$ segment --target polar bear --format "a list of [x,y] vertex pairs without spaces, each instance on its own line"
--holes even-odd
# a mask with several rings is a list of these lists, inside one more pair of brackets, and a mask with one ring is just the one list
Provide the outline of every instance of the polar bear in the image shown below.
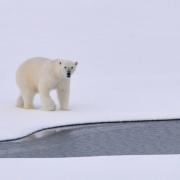
[[18,69],[16,73],[16,81],[21,93],[17,100],[17,107],[27,108],[33,108],[33,99],[36,93],[39,93],[42,105],[42,110],[52,111],[56,110],[56,106],[54,102],[50,96],[50,91],[54,89],[57,89],[57,93],[59,102],[61,107],[61,110],[68,110],[69,99],[70,87],[70,78],[72,74],[75,70],[78,63],[65,59],[59,59],[51,60],[47,58],[39,57],[35,57],[37,58],[33,58],[29,59],[22,64]]

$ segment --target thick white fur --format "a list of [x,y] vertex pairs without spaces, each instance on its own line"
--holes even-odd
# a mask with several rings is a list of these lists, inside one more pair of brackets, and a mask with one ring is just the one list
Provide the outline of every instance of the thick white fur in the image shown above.
[[39,57],[35,58],[32,58],[24,62],[18,69],[16,75],[16,81],[21,93],[17,100],[17,107],[28,108],[33,108],[33,99],[36,93],[39,93],[40,95],[41,100],[42,104],[42,109],[45,110],[51,111],[56,110],[56,106],[54,102],[50,96],[50,91],[53,89],[57,89],[57,93],[61,108],[61,110],[68,110],[69,101],[70,85],[70,78],[67,77],[67,71],[70,71],[71,73],[72,74],[76,68],[77,62],[73,62],[69,60],[61,59],[50,60],[50,59]]

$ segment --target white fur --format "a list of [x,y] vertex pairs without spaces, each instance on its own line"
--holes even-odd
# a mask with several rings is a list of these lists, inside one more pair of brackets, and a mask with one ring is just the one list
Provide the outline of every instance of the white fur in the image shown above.
[[50,96],[50,91],[53,89],[57,89],[58,98],[60,103],[61,109],[62,110],[68,110],[69,103],[70,83],[70,78],[67,77],[67,71],[72,73],[74,72],[76,68],[77,62],[73,62],[69,60],[61,59],[50,60],[50,59],[39,57],[35,58],[32,58],[24,62],[18,69],[16,75],[16,81],[21,93],[17,100],[17,107],[28,108],[33,108],[33,99],[35,94],[39,92],[42,104],[42,109],[45,110],[51,111],[56,110],[56,106],[54,102]]

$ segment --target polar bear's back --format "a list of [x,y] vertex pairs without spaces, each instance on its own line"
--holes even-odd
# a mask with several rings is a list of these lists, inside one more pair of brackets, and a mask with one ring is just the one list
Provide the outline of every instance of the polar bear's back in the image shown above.
[[19,67],[16,73],[16,79],[17,83],[21,89],[22,88],[27,87],[32,89],[36,91],[37,89],[39,79],[41,70],[42,70],[43,66],[51,61],[50,59],[41,57],[37,57],[26,60],[20,67]]

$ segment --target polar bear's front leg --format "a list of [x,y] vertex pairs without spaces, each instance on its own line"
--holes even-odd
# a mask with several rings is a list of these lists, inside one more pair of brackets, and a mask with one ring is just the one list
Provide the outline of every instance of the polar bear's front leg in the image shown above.
[[40,90],[39,91],[42,104],[42,109],[48,111],[54,111],[56,110],[56,106],[54,102],[50,96],[50,90],[48,88],[44,87],[40,87]]
[[57,92],[60,105],[60,109],[63,110],[68,110],[69,106],[69,92],[70,94],[69,84],[66,84],[68,85],[64,88],[61,88],[60,85],[57,89]]

